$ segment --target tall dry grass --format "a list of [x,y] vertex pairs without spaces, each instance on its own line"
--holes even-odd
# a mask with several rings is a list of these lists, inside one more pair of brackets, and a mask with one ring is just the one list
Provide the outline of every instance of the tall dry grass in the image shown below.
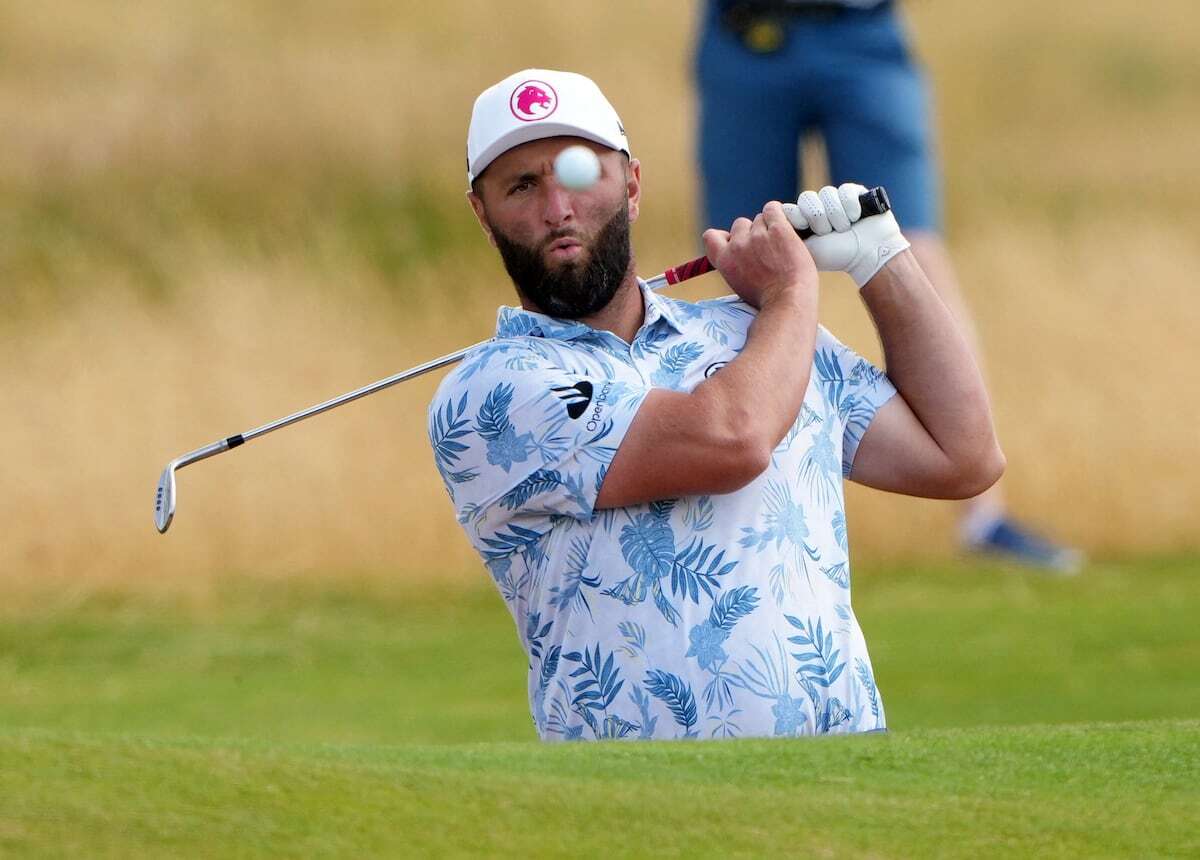
[[[281,575],[300,570],[363,570],[433,576],[473,575],[475,563],[452,517],[424,443],[424,408],[437,378],[414,382],[180,472],[179,519],[165,538],[151,526],[151,496],[158,471],[170,457],[484,337],[509,289],[461,203],[464,123],[477,90],[526,64],[574,68],[595,76],[617,101],[645,169],[647,210],[635,233],[642,271],[652,273],[696,249],[687,46],[694,14],[691,4],[413,3],[8,4],[0,8],[0,449],[0,577],[65,580],[194,576],[234,570]],[[1099,554],[1196,548],[1200,486],[1192,433],[1200,414],[1193,380],[1200,361],[1195,151],[1200,65],[1191,47],[1197,14],[1185,0],[1158,3],[1154,14],[1115,5],[910,3],[920,50],[938,87],[952,247],[985,341],[999,425],[1010,462],[1006,485],[1015,507]],[[851,529],[858,556],[941,554],[953,550],[950,506],[853,491]],[[846,284],[830,280],[823,301],[824,322],[867,352],[876,352],[871,327]],[[710,282],[682,294],[718,293]]]

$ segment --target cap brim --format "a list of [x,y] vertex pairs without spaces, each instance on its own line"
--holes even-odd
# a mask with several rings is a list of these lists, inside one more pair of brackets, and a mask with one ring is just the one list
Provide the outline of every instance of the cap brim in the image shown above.
[[622,138],[606,139],[600,135],[584,130],[572,125],[550,121],[542,121],[515,128],[495,141],[476,158],[474,163],[469,166],[469,183],[474,183],[494,160],[509,150],[525,143],[550,137],[567,136],[582,138],[630,155],[627,140]]

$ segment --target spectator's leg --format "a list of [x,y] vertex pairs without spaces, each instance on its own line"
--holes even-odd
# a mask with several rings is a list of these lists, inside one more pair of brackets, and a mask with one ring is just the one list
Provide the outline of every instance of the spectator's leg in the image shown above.
[[703,26],[697,47],[695,72],[698,92],[698,159],[700,167],[702,229],[711,226],[727,229],[737,216],[753,217],[768,200],[793,201],[799,184],[799,141],[805,124],[796,100],[794,54],[788,51],[759,56],[745,49],[737,38],[711,16]]
[[[959,320],[981,368],[985,369],[978,333],[941,234],[941,190],[932,137],[928,87],[921,71],[911,59],[904,30],[890,9],[844,16],[829,28],[826,39],[841,46],[839,86],[826,90],[820,122],[825,139],[833,182],[853,181],[887,187],[899,223],[912,244],[912,250],[939,295]],[[1080,554],[1045,540],[1009,518],[1000,484],[961,505],[960,534],[966,547],[999,553],[1020,563],[1066,570],[1078,567]]]

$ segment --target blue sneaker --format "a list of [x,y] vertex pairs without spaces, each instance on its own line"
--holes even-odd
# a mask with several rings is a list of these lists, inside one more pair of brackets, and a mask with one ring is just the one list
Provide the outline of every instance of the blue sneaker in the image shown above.
[[1003,560],[1029,567],[1045,569],[1068,575],[1078,573],[1084,562],[1084,557],[1078,550],[1057,545],[1047,539],[1036,534],[1010,519],[1001,516],[980,538],[967,544],[968,550],[997,557]]

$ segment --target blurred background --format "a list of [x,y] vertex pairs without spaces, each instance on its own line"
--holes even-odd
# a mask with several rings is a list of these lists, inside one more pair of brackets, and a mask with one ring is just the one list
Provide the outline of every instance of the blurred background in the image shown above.
[[[83,781],[41,800],[20,788],[33,817],[0,818],[0,837],[42,832],[44,821],[104,821],[125,802],[128,779],[92,779],[58,745],[73,736],[230,738],[286,743],[400,743],[532,740],[523,657],[507,611],[455,521],[427,446],[425,409],[441,373],[384,392],[181,471],[176,521],[165,537],[153,529],[152,493],[169,459],[491,336],[497,305],[514,302],[513,289],[465,203],[464,134],[475,94],[520,67],[570,68],[594,77],[619,109],[644,172],[643,216],[633,232],[640,273],[650,276],[699,252],[690,49],[700,9],[692,2],[606,4],[259,0],[0,3],[0,750],[38,749],[12,778],[38,784],[62,762]],[[1150,3],[906,0],[916,50],[934,83],[947,186],[948,240],[983,336],[1013,510],[1094,559],[1077,578],[1055,578],[958,557],[953,506],[849,488],[855,602],[893,729],[1194,718],[1199,708],[1200,561],[1197,370],[1200,366],[1200,175],[1193,164],[1200,133],[1200,15],[1189,0]],[[823,282],[821,321],[862,352],[878,359],[875,333],[849,280]],[[62,811],[60,796],[99,797],[87,819]],[[674,293],[691,299],[725,292],[712,275]]]
[[[633,237],[643,276],[690,257],[698,249],[690,48],[698,10],[691,2],[570,4],[529,0],[507,11],[483,2],[214,2],[0,3],[0,455],[0,575],[10,590],[23,583],[200,582],[233,573],[271,577],[348,572],[414,581],[473,581],[483,573],[454,520],[426,446],[424,409],[441,374],[405,385],[180,472],[177,520],[165,538],[152,528],[152,492],[168,459],[491,335],[497,305],[513,301],[512,289],[464,203],[464,132],[474,95],[509,72],[529,65],[573,69],[594,77],[619,109],[643,166],[646,200]],[[1200,132],[1200,63],[1195,6],[1186,0],[1142,4],[912,1],[903,4],[935,89],[947,184],[948,238],[984,338],[1013,508],[1099,559],[1187,553],[1199,547],[1200,474],[1195,459],[1200,328],[1200,176],[1193,165]],[[955,551],[950,506],[852,490],[850,524],[857,562],[943,561]],[[863,352],[878,357],[874,333],[848,280],[829,278],[822,299],[822,322]],[[724,292],[713,276],[675,294],[693,298]]]

